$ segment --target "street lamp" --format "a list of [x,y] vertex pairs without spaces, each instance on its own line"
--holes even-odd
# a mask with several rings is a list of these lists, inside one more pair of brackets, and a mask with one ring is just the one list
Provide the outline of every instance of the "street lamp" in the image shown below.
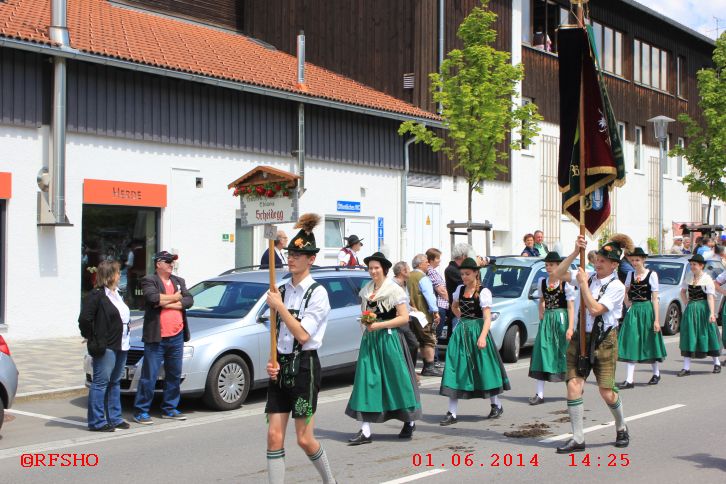
[[663,209],[664,200],[663,181],[665,164],[667,163],[666,143],[668,134],[667,133],[668,124],[675,121],[675,120],[666,116],[661,115],[649,119],[648,122],[653,123],[656,138],[659,142],[659,175],[658,179],[659,187],[659,200],[658,223],[658,246],[659,254],[663,254],[663,223],[664,207]]

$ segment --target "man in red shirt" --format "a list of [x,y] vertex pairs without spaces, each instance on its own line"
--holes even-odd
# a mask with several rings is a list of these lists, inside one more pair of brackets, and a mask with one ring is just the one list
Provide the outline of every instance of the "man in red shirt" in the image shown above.
[[193,305],[193,298],[186,288],[185,281],[171,273],[178,255],[163,251],[154,255],[156,273],[143,277],[141,284],[145,300],[145,310],[143,327],[144,355],[142,369],[135,400],[134,420],[138,423],[146,425],[154,424],[148,413],[150,408],[160,367],[163,362],[165,375],[163,397],[161,406],[162,418],[185,420],[186,418],[177,408],[180,398],[180,390],[184,344],[191,339],[185,311]]

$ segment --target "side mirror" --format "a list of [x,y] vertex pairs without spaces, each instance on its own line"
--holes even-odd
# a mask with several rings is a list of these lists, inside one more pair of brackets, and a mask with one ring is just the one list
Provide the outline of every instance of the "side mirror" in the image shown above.
[[269,315],[267,314],[262,314],[264,315],[260,315],[257,319],[257,322],[261,324],[268,324],[269,322]]

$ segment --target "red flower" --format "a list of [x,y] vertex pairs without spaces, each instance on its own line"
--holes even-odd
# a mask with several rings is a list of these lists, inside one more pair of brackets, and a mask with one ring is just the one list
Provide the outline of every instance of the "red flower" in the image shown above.
[[280,184],[279,183],[275,185],[274,188],[275,191],[280,191],[282,188]]
[[284,191],[283,194],[283,196],[288,197],[290,196],[290,192],[288,191]]
[[267,190],[266,195],[269,198],[271,198],[275,196],[275,192],[274,191],[270,189],[271,190]]
[[255,189],[258,194],[263,195],[265,192],[264,186],[258,185]]

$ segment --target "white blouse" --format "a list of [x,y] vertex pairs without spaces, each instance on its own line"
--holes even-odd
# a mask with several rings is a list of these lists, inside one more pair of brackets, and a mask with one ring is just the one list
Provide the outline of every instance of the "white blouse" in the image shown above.
[[[492,303],[492,295],[489,289],[482,287],[480,291],[479,297],[480,307],[483,308],[491,307]],[[459,301],[460,295],[463,291],[464,285],[459,285],[455,291],[452,296],[453,301]]]
[[[715,286],[713,280],[707,273],[703,272],[700,277],[697,285],[703,286],[703,291],[708,295],[715,295]],[[683,289],[688,290],[688,286],[693,285],[694,275],[691,271],[686,277],[682,285]]]
[[114,305],[120,314],[123,327],[122,332],[121,351],[128,351],[130,347],[130,331],[129,327],[130,321],[130,310],[123,300],[118,291],[118,288],[112,291],[107,286],[105,289],[105,293],[110,300]]
[[[653,271],[652,272],[649,279],[650,290],[653,292],[659,292],[659,281],[657,272]],[[632,280],[635,273],[633,272],[628,272],[626,277],[625,284],[626,288],[629,288],[632,283]],[[647,271],[646,274],[647,277]]]
[[[574,301],[576,297],[575,287],[572,284],[565,282],[565,297],[567,301]],[[541,290],[542,284],[543,279],[546,285],[550,284],[549,283],[549,277],[541,277],[538,281],[536,286],[536,290],[534,296],[541,299],[542,297]]]

